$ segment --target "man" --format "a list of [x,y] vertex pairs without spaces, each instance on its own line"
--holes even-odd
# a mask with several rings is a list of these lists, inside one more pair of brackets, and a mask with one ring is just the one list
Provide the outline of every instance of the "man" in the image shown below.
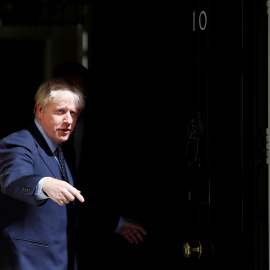
[[61,146],[63,142],[67,141],[74,129],[78,118],[84,107],[85,102],[83,92],[70,81],[60,78],[52,78],[40,85],[35,97],[35,105],[34,109],[35,119],[27,128],[10,135],[0,141],[0,183],[1,187],[0,198],[0,269],[11,270],[19,270],[23,269],[32,270],[46,270],[50,269],[57,270],[76,270],[76,249],[77,205],[84,202],[84,198],[81,193],[76,187],[76,179],[62,155]]
[[35,96],[35,119],[27,128],[10,135],[0,141],[0,182],[1,186],[0,201],[0,269],[13,270],[26,269],[31,270],[38,269],[42,270],[53,269],[75,269],[75,237],[76,219],[75,210],[77,202],[83,202],[84,198],[73,185],[74,180],[66,163],[67,178],[65,181],[59,165],[60,160],[55,152],[62,143],[67,141],[76,124],[78,116],[84,107],[84,97],[81,91],[66,80],[54,78],[42,83]]
[[[80,63],[72,61],[68,61],[60,64],[53,69],[53,76],[58,77],[58,76],[65,77],[83,90],[85,95],[88,99],[87,107],[83,114],[79,119],[77,123],[71,138],[68,142],[64,144],[64,149],[69,160],[77,166],[74,169],[81,178],[89,178],[90,174],[92,179],[84,181],[79,181],[80,189],[86,191],[85,195],[87,198],[85,205],[80,205],[82,213],[80,225],[83,242],[90,230],[90,237],[93,241],[93,236],[90,228],[94,231],[98,230],[102,232],[106,238],[108,234],[115,232],[123,236],[128,242],[137,244],[144,239],[142,236],[147,234],[144,228],[139,224],[133,220],[119,215],[112,205],[107,203],[108,195],[111,191],[108,181],[113,182],[114,175],[111,173],[107,173],[110,161],[106,162],[104,156],[109,154],[103,149],[109,146],[105,143],[108,138],[101,138],[103,129],[101,127],[104,123],[104,118],[100,119],[98,117],[99,113],[97,113],[98,105],[97,95],[94,94],[95,91],[91,85],[93,86],[94,77],[92,73]],[[93,213],[100,221],[95,225],[88,216],[89,213]],[[87,252],[85,253],[86,260],[88,260]],[[101,238],[98,235],[98,240]]]
[[[103,95],[103,90],[97,87],[98,83],[94,71],[86,68],[80,63],[72,61],[60,63],[53,71],[53,76],[60,76],[68,79],[83,89],[87,98],[87,107],[79,119],[70,140],[63,145],[67,158],[77,165],[75,169],[80,178],[85,180],[79,182],[79,189],[83,192],[85,199],[85,203],[79,205],[80,211],[79,219],[78,254],[78,259],[79,269],[84,270],[91,263],[95,262],[105,268],[112,265],[114,259],[119,268],[119,263],[123,262],[123,258],[119,260],[117,259],[118,255],[116,251],[119,245],[128,252],[121,238],[115,237],[115,235],[123,236],[128,242],[138,244],[144,240],[143,236],[147,234],[144,228],[132,219],[128,219],[128,215],[133,216],[131,211],[121,216],[123,206],[128,207],[123,195],[131,191],[122,187],[121,190],[117,190],[119,171],[114,167],[115,159],[112,155],[111,147],[115,144],[112,139],[114,135],[110,128],[111,124],[108,120],[108,114],[104,110],[107,97]],[[134,248],[130,247],[130,251],[135,257]],[[120,199],[121,204],[117,204]],[[136,201],[140,198],[134,198]]]

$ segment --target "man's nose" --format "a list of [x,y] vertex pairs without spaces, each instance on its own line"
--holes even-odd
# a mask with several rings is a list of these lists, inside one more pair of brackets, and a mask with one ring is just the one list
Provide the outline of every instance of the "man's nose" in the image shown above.
[[67,112],[65,115],[65,122],[70,123],[74,122],[73,121],[73,119],[70,112]]

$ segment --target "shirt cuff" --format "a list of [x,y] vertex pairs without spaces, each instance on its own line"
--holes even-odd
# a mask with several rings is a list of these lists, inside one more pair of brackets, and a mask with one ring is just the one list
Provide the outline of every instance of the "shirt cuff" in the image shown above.
[[114,232],[114,233],[118,233],[121,228],[122,228],[124,221],[124,217],[120,216],[118,224]]
[[35,194],[36,201],[37,200],[42,200],[50,198],[46,195],[45,194],[42,189],[43,187],[43,185],[45,181],[47,178],[48,177],[43,177],[38,183],[36,187]]

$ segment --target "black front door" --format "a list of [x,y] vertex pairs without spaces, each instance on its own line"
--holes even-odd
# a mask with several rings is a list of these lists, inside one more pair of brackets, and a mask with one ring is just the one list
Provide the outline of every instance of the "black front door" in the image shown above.
[[115,181],[111,182],[114,204],[126,215],[140,222],[148,230],[148,235],[140,246],[133,246],[114,236],[107,250],[110,264],[138,269],[152,269],[159,267],[166,269],[205,270],[227,269],[238,266],[242,269],[268,269],[268,239],[266,139],[267,117],[267,24],[266,1],[247,1],[235,0],[222,3],[213,0],[193,0],[179,5],[163,3],[150,6],[122,6],[108,12],[110,20],[104,25],[109,34],[108,43],[109,52],[103,51],[109,64],[105,73],[107,80],[103,85],[109,97],[107,104],[111,126],[110,139],[114,146],[113,172]]

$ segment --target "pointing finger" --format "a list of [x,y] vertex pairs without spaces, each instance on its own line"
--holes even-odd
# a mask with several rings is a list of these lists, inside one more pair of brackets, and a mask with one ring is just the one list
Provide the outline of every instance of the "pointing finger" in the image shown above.
[[84,197],[80,194],[81,192],[75,188],[73,186],[70,190],[69,188],[69,192],[81,202],[84,202]]

